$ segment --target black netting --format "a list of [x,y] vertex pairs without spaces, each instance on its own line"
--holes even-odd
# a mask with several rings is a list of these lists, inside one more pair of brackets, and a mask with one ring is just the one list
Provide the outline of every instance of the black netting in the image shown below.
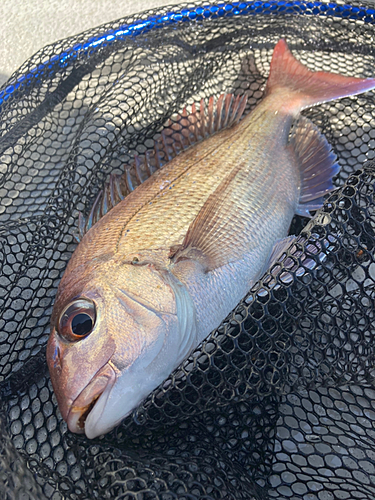
[[[296,217],[291,230],[301,235],[282,267],[271,270],[227,319],[179,369],[115,430],[94,442],[68,432],[57,407],[45,361],[50,314],[58,283],[76,244],[73,237],[80,209],[86,214],[110,173],[117,172],[137,154],[152,148],[167,119],[188,104],[226,92],[249,95],[247,112],[260,100],[274,46],[280,37],[287,37],[290,48],[310,68],[363,77],[374,76],[375,57],[373,48],[375,11],[368,7],[279,1],[224,4],[206,2],[161,9],[115,22],[44,48],[24,64],[1,91],[0,186],[0,370],[1,392],[0,421],[0,499],[184,499],[373,500],[375,496],[375,389],[373,383],[374,360],[375,213],[374,204],[375,162],[375,112],[373,92],[325,104],[306,112],[331,143],[343,167],[336,181],[338,188],[311,222]],[[300,269],[289,274],[294,261]],[[305,267],[306,258],[316,264]]]

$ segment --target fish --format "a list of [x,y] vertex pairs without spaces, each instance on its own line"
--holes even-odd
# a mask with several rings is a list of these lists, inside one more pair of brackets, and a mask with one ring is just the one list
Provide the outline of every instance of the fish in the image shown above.
[[[179,133],[163,136],[153,155],[155,170],[151,172],[152,160],[145,158],[144,163],[152,174],[131,191],[124,197],[119,182],[113,180],[97,204],[89,226],[81,220],[81,238],[60,282],[51,317],[51,330],[47,348],[47,358],[52,384],[62,416],[71,432],[86,434],[87,438],[93,439],[112,430],[181,364],[189,355],[228,315],[291,241],[288,232],[294,214],[311,217],[311,213],[322,206],[325,195],[334,189],[333,178],[340,171],[337,159],[326,139],[312,122],[301,114],[302,110],[321,103],[375,89],[375,80],[342,76],[332,73],[311,71],[293,56],[285,40],[281,39],[275,46],[263,98],[251,112],[244,114],[247,99],[224,95],[179,116],[188,123],[189,137]],[[163,166],[159,160],[164,153],[168,160]]]

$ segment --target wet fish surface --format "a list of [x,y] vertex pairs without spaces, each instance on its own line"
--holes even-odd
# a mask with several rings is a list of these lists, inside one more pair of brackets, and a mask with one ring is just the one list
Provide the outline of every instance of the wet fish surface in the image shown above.
[[52,315],[47,357],[52,382],[61,412],[70,430],[94,438],[111,430],[169,375],[210,332],[215,329],[246,294],[254,283],[288,244],[288,229],[295,213],[307,216],[322,205],[324,195],[333,189],[332,179],[340,169],[327,141],[312,122],[299,114],[305,108],[341,97],[357,94],[375,88],[375,80],[346,77],[330,73],[310,71],[294,58],[284,40],[280,40],[274,50],[264,98],[252,112],[240,120],[246,104],[245,98],[222,96],[217,101],[181,117],[190,121],[190,131],[197,140],[187,147],[183,137],[176,139],[183,150],[120,201],[120,186],[112,182],[110,189],[112,203],[103,202],[101,211],[105,213],[82,238],[68,265],[59,287]]

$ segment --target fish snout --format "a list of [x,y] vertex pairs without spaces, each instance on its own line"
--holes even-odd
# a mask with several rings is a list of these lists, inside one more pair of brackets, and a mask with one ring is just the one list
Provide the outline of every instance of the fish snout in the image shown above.
[[104,367],[100,369],[93,379],[81,392],[71,405],[67,415],[66,421],[68,425],[69,430],[74,433],[85,433],[85,423],[89,414],[101,398],[107,399],[116,379],[116,374],[112,365],[109,361]]
[[[81,340],[70,341],[60,336],[53,324],[47,346],[46,356],[52,384],[62,417],[67,423],[72,407],[80,404],[84,411],[88,414],[87,405],[104,390],[106,383],[112,376],[112,368],[105,368],[110,361],[116,349],[115,343],[101,323],[97,322],[95,331]],[[87,403],[85,396],[90,391],[96,392]],[[83,432],[78,428],[73,432]]]
[[51,380],[58,403],[59,409],[64,420],[66,421],[67,416],[74,399],[69,397],[67,389],[68,385],[68,381],[63,369],[64,364],[62,351],[54,328],[53,327],[47,345],[47,351],[46,356],[50,374]]

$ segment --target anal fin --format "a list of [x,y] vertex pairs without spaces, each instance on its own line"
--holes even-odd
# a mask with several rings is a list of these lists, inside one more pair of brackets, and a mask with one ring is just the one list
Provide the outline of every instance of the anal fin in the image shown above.
[[332,180],[334,176],[338,174],[340,167],[336,161],[337,157],[332,151],[331,147],[326,139],[309,119],[301,116],[298,121],[293,131],[290,141],[290,145],[295,155],[300,170],[301,180],[301,187],[299,204],[295,213],[311,218],[310,211],[319,209],[323,204],[323,196],[335,189]]
[[261,277],[269,269],[278,261],[292,244],[292,242],[296,240],[296,236],[291,235],[276,241],[270,255],[265,264],[259,276]]

